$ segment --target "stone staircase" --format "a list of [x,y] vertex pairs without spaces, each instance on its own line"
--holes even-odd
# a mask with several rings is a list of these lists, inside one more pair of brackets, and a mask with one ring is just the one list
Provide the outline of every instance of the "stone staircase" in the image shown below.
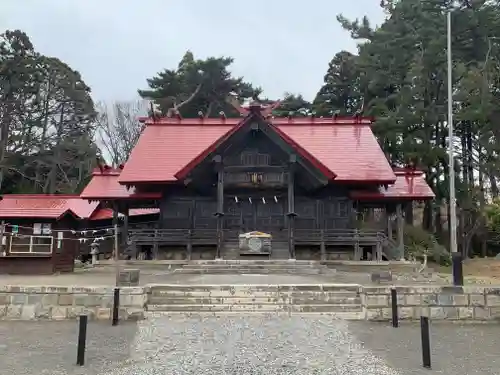
[[153,312],[178,313],[234,313],[238,314],[257,313],[322,314],[331,314],[346,319],[358,319],[363,316],[363,309],[361,295],[361,287],[357,285],[326,284],[320,285],[309,284],[305,285],[298,284],[296,285],[155,285],[149,287],[147,302],[147,310]]
[[333,275],[337,271],[315,261],[291,260],[205,260],[203,261],[193,261],[174,271],[175,274],[236,274],[255,274],[305,275]]

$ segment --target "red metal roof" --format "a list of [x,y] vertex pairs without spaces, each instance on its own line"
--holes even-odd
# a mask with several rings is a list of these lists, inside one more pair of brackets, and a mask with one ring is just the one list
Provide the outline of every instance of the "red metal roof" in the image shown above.
[[126,186],[118,184],[118,178],[120,174],[120,170],[108,170],[101,172],[98,168],[93,172],[91,180],[80,195],[80,198],[88,200],[122,199],[157,199],[161,198],[161,193],[138,193],[135,188],[127,189]]
[[[113,215],[113,210],[108,208],[99,208],[90,216],[90,220],[105,220],[112,219]],[[137,216],[157,214],[159,213],[159,209],[155,208],[142,208],[138,209],[129,209],[129,216]]]
[[35,194],[7,194],[2,196],[0,203],[0,218],[39,218],[58,219],[67,213],[71,213],[78,218],[88,218],[97,207],[98,202],[89,202],[81,199],[78,195],[57,195]]
[[411,170],[400,169],[394,171],[397,178],[395,183],[387,187],[389,188],[380,187],[378,192],[354,191],[350,193],[351,198],[359,200],[386,200],[390,199],[399,200],[422,200],[433,199],[435,196],[432,190],[427,183],[423,172]]
[[[247,116],[244,120],[233,126],[225,133],[206,148],[179,171],[174,176],[175,178],[180,180],[186,177],[188,172],[197,165],[212,152],[215,151],[218,146],[229,139],[232,135],[236,133],[245,125],[246,121],[252,118],[252,116]],[[336,178],[336,175],[313,156],[308,151],[304,149],[276,126],[271,125],[278,134],[280,136],[298,152],[298,154],[308,160],[320,170],[330,179]]]
[[[300,152],[306,155],[328,177],[340,181],[367,181],[393,183],[396,178],[370,127],[372,120],[364,118],[322,118],[301,117],[297,118],[276,118],[268,120],[276,127],[279,134]],[[171,182],[177,180],[176,176],[188,166],[195,158],[199,159],[212,147],[222,141],[231,130],[243,121],[240,119],[204,119],[196,118],[186,119],[168,118],[155,121],[149,120],[118,180],[120,184],[148,182]]]

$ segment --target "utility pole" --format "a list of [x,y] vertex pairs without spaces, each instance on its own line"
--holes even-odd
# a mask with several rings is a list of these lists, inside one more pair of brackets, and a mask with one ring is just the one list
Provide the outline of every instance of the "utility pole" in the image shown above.
[[453,122],[453,96],[452,73],[452,57],[451,42],[452,38],[451,27],[451,16],[452,12],[450,9],[447,14],[447,40],[448,86],[448,116],[449,140],[448,144],[449,164],[449,194],[450,216],[450,249],[452,257],[453,284],[459,286],[464,284],[462,255],[458,250],[457,241],[457,225],[456,202],[455,178],[453,141],[454,137]]

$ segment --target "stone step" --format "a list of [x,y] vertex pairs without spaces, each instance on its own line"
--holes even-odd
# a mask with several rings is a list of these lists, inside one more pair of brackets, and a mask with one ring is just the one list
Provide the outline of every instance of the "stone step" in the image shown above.
[[318,269],[284,268],[266,269],[244,268],[231,268],[225,269],[221,268],[205,269],[190,269],[183,268],[174,270],[174,274],[267,274],[284,274],[307,275],[319,275],[321,274],[326,275],[331,274],[335,274],[334,270],[324,269],[326,270]]
[[267,264],[241,263],[241,264],[215,264],[187,264],[182,267],[185,269],[224,269],[235,268],[233,269],[242,268],[268,269],[283,268],[299,268],[308,269],[306,268],[316,269],[323,268],[328,269],[328,267],[323,265],[317,264],[297,264],[293,262],[288,262],[290,263],[276,264],[271,263]]
[[248,313],[294,313],[325,314],[344,314],[347,318],[363,315],[362,300],[360,294],[361,286],[352,284],[305,284],[263,285],[256,284],[250,285],[186,285],[170,284],[168,285],[153,285],[149,287],[147,305],[148,311],[171,313],[233,313],[237,314]]
[[193,296],[228,297],[234,296],[257,297],[292,296],[300,296],[307,295],[316,296],[318,295],[323,296],[326,294],[359,295],[361,286],[354,284],[296,284],[268,285],[262,284],[248,285],[192,285],[166,284],[164,285],[153,285],[149,287],[148,295],[156,296],[176,294],[176,295]]
[[279,290],[263,288],[257,289],[220,289],[216,288],[204,290],[200,289],[196,289],[190,290],[181,288],[177,289],[162,289],[155,287],[149,291],[148,295],[153,296],[161,296],[178,298],[179,297],[206,297],[227,298],[231,297],[238,298],[256,297],[269,298],[279,298],[283,297],[292,298],[300,298],[309,296],[313,298],[331,298],[335,296],[344,297],[359,296],[358,290],[347,290],[343,289],[319,291],[320,290],[295,290],[285,289]]
[[255,260],[233,259],[221,260],[203,260],[189,261],[188,265],[247,265],[284,265],[288,264],[303,265],[310,265],[321,266],[321,262],[317,261],[299,260],[280,259],[262,260]]
[[332,305],[336,304],[343,305],[361,305],[361,298],[358,296],[328,295],[322,296],[318,295],[312,296],[308,295],[298,296],[285,296],[281,295],[267,296],[235,296],[227,297],[205,296],[159,295],[149,297],[148,303],[155,305],[210,305],[214,304],[221,305],[274,305],[278,304],[287,305]]
[[253,312],[270,312],[309,313],[362,313],[363,310],[361,305],[339,305],[325,304],[311,305],[295,305],[279,304],[269,305],[247,304],[236,304],[232,305],[226,304],[206,304],[172,305],[155,305],[151,304],[147,306],[147,311],[158,312],[238,312],[242,313]]

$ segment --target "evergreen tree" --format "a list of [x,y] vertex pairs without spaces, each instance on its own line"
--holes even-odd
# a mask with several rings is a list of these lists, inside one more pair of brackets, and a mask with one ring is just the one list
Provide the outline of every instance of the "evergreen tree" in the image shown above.
[[142,98],[155,100],[160,106],[161,112],[165,115],[171,115],[178,110],[183,117],[197,117],[200,111],[204,117],[211,117],[218,116],[220,111],[224,111],[227,116],[237,116],[241,115],[227,101],[228,95],[234,95],[241,100],[258,95],[262,90],[255,88],[250,84],[243,81],[242,77],[234,78],[228,70],[234,59],[227,57],[210,57],[204,60],[195,59],[193,53],[188,51],[181,60],[176,70],[167,69],[156,76],[147,80],[149,89],[138,91]]

